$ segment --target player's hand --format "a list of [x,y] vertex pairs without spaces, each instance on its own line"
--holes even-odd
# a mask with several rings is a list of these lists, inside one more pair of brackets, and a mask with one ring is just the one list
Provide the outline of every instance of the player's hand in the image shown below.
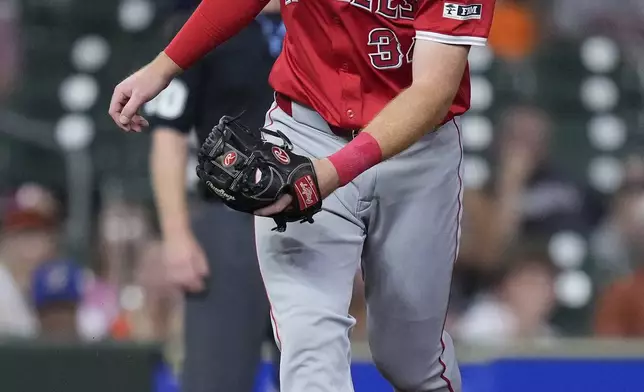
[[199,244],[191,233],[184,233],[184,234],[164,241],[164,263],[168,280],[173,285],[189,292],[199,292],[205,290],[205,278],[209,275],[209,270],[205,254]]
[[[313,163],[321,195],[320,196],[322,200],[324,199],[336,190],[339,186],[339,178],[334,166],[327,158],[318,160],[314,160]],[[289,207],[293,200],[291,195],[286,194],[279,198],[276,202],[269,206],[256,211],[255,215],[268,217],[279,213]]]
[[169,59],[166,55],[162,53],[152,62],[130,76],[117,85],[113,93],[109,109],[109,114],[118,126],[125,131],[131,131],[140,132],[145,127],[149,126],[149,122],[138,113],[139,109],[146,103],[155,97],[166,88],[174,76],[180,72],[180,68]]

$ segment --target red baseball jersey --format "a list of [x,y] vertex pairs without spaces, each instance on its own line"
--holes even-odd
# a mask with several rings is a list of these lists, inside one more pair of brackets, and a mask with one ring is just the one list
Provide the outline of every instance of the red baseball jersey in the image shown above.
[[[383,107],[412,82],[412,62],[414,43],[418,40],[430,40],[448,44],[465,45],[485,45],[492,21],[495,0],[459,0],[455,2],[440,0],[286,0],[282,7],[282,14],[286,28],[286,35],[282,53],[276,61],[269,80],[274,89],[305,105],[312,107],[330,124],[347,129],[363,129]],[[445,121],[464,113],[470,106],[470,86],[469,69],[466,69],[459,90]]]

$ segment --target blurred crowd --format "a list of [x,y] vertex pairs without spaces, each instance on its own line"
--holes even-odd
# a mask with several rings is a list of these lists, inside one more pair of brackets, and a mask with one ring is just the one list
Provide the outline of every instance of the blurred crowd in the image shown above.
[[163,270],[159,268],[161,257],[161,249],[145,211],[137,206],[122,204],[107,205],[102,208],[93,240],[95,246],[92,260],[75,260],[65,254],[62,208],[61,204],[50,191],[36,184],[24,184],[4,200],[0,245],[0,333],[3,337],[18,338],[37,338],[66,342],[88,342],[106,339],[126,340],[171,341],[180,330],[178,325],[181,303],[179,293],[166,284]]
[[[504,344],[517,339],[549,339],[576,333],[623,337],[644,336],[644,154],[634,153],[621,157],[624,168],[621,184],[614,193],[601,193],[579,179],[568,175],[568,169],[552,158],[554,121],[548,111],[528,99],[499,107],[500,117],[495,123],[490,179],[485,186],[466,189],[460,253],[455,269],[447,329],[461,342]],[[90,256],[77,260],[66,251],[66,200],[45,186],[24,177],[24,182],[3,190],[0,239],[0,336],[10,338],[34,338],[77,341],[118,340],[158,340],[170,343],[180,353],[182,294],[166,282],[161,262],[163,254],[152,206],[120,200],[101,200],[96,210],[95,227],[87,234],[91,244]],[[600,33],[613,37],[634,64],[644,58],[644,4],[636,0],[555,0],[548,2],[532,0],[498,0],[490,46],[509,78],[517,78],[517,86],[524,86],[532,54],[554,36],[571,38]],[[19,76],[19,25],[14,1],[0,0],[0,102],[8,95]],[[564,252],[577,252],[575,235],[588,239],[587,256],[591,261],[592,287],[575,274],[561,274],[569,266],[556,260]],[[574,290],[570,297],[587,295],[594,299],[589,311],[579,321],[581,328],[569,328],[558,321],[565,290]],[[357,272],[352,312],[358,320],[354,339],[365,338],[363,289]]]

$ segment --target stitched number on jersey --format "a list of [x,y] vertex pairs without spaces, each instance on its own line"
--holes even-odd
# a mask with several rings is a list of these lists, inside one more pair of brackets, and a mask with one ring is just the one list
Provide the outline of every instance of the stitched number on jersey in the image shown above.
[[371,60],[371,64],[377,69],[385,69],[398,68],[402,65],[403,55],[400,43],[396,35],[392,30],[385,28],[375,28],[369,34],[368,45],[374,47],[375,49],[369,56]]
[[402,46],[394,31],[386,28],[377,28],[370,31],[368,41],[368,45],[375,49],[369,55],[373,67],[377,69],[393,69],[401,67],[404,61],[408,63],[412,62],[414,44],[416,43],[414,39],[406,53],[407,54],[403,54]]
[[180,117],[184,112],[188,97],[188,88],[184,82],[178,79],[175,79],[170,83],[166,89],[162,91],[159,95],[145,105],[145,110],[147,114],[154,115],[167,120],[174,120]]

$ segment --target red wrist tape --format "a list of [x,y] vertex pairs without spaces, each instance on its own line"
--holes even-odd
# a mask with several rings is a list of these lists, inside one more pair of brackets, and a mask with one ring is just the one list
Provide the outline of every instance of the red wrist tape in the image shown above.
[[233,5],[227,0],[203,0],[179,32],[165,50],[166,55],[183,69],[187,69],[193,64],[217,46],[239,32],[257,16],[265,6],[266,1],[260,0],[236,0]]
[[328,158],[334,166],[339,176],[340,186],[344,186],[353,180],[363,172],[382,161],[382,151],[376,139],[370,134],[362,131],[358,136],[349,143],[346,146],[330,156]]

